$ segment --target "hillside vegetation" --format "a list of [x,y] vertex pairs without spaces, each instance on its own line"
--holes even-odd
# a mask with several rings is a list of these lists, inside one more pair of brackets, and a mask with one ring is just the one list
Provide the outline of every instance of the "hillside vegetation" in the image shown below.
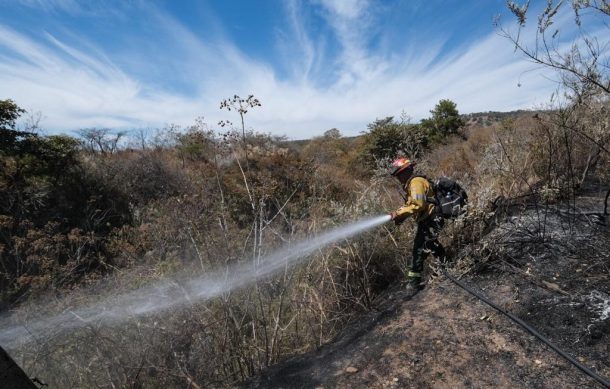
[[[77,137],[41,134],[34,129],[16,125],[24,111],[10,99],[0,101],[0,299],[2,311],[12,314],[2,325],[33,323],[77,306],[98,307],[94,303],[161,280],[174,282],[243,264],[259,266],[274,249],[335,226],[367,216],[387,213],[402,204],[398,184],[388,177],[386,168],[392,157],[407,156],[417,160],[420,171],[431,178],[449,175],[468,189],[470,202],[467,214],[448,224],[441,237],[450,254],[450,263],[427,262],[426,274],[431,283],[439,277],[438,268],[446,265],[455,275],[471,277],[494,263],[506,262],[509,253],[493,234],[510,227],[499,218],[527,211],[537,229],[516,225],[501,238],[518,236],[521,244],[543,250],[554,235],[546,224],[561,214],[579,216],[576,198],[607,191],[610,172],[610,100],[608,67],[583,55],[561,60],[543,53],[538,62],[560,70],[563,98],[538,111],[460,115],[455,103],[444,98],[431,108],[430,117],[413,124],[407,117],[372,118],[364,135],[345,138],[338,129],[330,129],[321,136],[297,142],[247,129],[248,111],[265,108],[254,96],[229,98],[220,103],[229,118],[242,125],[223,120],[215,131],[200,118],[186,128],[170,126],[153,134],[128,134],[108,129],[83,129]],[[310,351],[331,341],[349,323],[376,306],[385,290],[403,279],[410,259],[413,230],[409,224],[398,229],[391,224],[318,251],[305,263],[209,301],[200,301],[108,325],[91,323],[63,331],[61,327],[29,344],[16,339],[8,350],[27,372],[54,387],[219,387],[235,385],[290,357]],[[599,275],[598,285],[607,285],[610,263],[604,243],[569,252],[578,263],[585,263]],[[519,257],[509,264],[523,273],[531,269]],[[513,10],[520,21],[528,10],[515,6]],[[551,8],[541,18],[553,19]],[[605,223],[601,216],[588,223]],[[610,340],[610,330],[599,335]]]

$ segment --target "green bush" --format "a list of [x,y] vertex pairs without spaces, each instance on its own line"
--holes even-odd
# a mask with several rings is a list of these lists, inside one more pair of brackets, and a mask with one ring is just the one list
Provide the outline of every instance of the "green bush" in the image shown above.
[[447,99],[444,99],[439,101],[433,110],[431,110],[432,117],[427,119],[422,120],[421,124],[426,129],[428,134],[432,141],[439,142],[448,136],[456,134],[459,134],[459,130],[466,124],[459,114],[456,104],[452,101]]
[[378,119],[368,125],[368,131],[365,135],[365,149],[364,158],[369,166],[374,166],[379,162],[394,158],[399,155],[411,157],[416,157],[424,151],[428,147],[429,139],[422,127],[417,125],[401,122],[396,122],[393,117],[387,117],[383,119]]
[[130,222],[131,217],[127,198],[118,188],[88,169],[79,160],[79,141],[66,135],[44,136],[16,129],[15,122],[24,111],[10,100],[0,101],[0,258],[4,271],[0,280],[0,290],[4,303],[26,292],[32,287],[44,288],[50,284],[63,284],[73,282],[99,266],[101,258],[112,259],[106,248],[106,238],[113,229]]

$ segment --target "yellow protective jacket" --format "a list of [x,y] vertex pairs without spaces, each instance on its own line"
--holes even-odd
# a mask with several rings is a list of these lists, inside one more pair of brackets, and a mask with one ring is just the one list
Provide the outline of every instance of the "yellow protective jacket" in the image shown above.
[[416,176],[408,181],[404,188],[407,195],[406,203],[394,212],[394,221],[401,222],[410,216],[412,216],[416,222],[422,221],[434,213],[435,205],[427,200],[435,197],[432,185],[426,178]]

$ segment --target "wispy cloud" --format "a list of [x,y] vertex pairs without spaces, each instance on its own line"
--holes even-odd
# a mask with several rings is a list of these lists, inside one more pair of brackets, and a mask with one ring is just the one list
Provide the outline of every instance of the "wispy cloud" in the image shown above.
[[[286,9],[286,14],[290,27],[290,31],[286,32],[278,30],[278,42],[284,54],[284,60],[288,62],[290,67],[292,76],[302,82],[307,80],[311,75],[312,70],[317,60],[321,58],[319,47],[316,48],[303,22],[305,18],[302,4],[295,0],[288,0],[285,5]],[[301,58],[301,61],[294,61],[294,57]]]
[[343,19],[349,19],[353,20],[362,17],[370,7],[370,3],[369,0],[319,0],[319,2],[333,14],[333,15]]
[[362,80],[373,79],[387,69],[387,65],[382,58],[370,52],[367,48],[370,39],[378,31],[373,31],[380,26],[373,23],[374,7],[365,0],[342,1],[338,0],[319,0],[325,11],[326,21],[332,26],[341,45],[341,53],[339,58],[341,77],[337,86],[349,87]]
[[59,130],[67,130],[91,126],[129,127],[137,123],[163,123],[165,114],[170,118],[175,118],[174,111],[190,116],[194,110],[193,101],[164,93],[160,91],[150,90],[106,60],[94,57],[66,45],[49,35],[38,43],[12,30],[0,26],[0,46],[8,53],[0,62],[0,81],[3,93],[26,107],[36,110],[42,110],[47,120],[43,125]]
[[65,11],[73,13],[80,11],[81,7],[78,1],[74,0],[17,0],[21,4],[31,8],[41,9],[48,12],[51,11]]
[[[555,87],[528,63],[513,54],[509,44],[496,34],[481,38],[453,53],[440,53],[440,44],[417,44],[407,42],[390,53],[380,53],[369,45],[371,36],[382,34],[381,26],[375,19],[377,2],[320,0],[316,5],[341,49],[336,54],[325,50],[329,37],[309,32],[306,17],[299,17],[304,5],[293,0],[285,3],[289,30],[277,32],[285,54],[283,59],[291,70],[289,77],[279,77],[275,64],[251,58],[226,38],[204,39],[175,18],[159,10],[148,9],[146,15],[156,27],[156,35],[145,39],[164,42],[157,53],[141,53],[128,67],[114,55],[101,49],[86,50],[48,33],[33,38],[0,24],[0,82],[3,98],[12,98],[26,108],[42,111],[46,119],[41,125],[54,130],[72,130],[84,127],[103,126],[122,128],[160,126],[169,122],[187,124],[202,114],[212,124],[231,114],[217,110],[219,101],[234,94],[254,94],[263,102],[263,107],[248,114],[248,123],[256,129],[301,138],[319,134],[330,127],[337,127],[349,134],[359,133],[374,118],[398,114],[403,110],[416,118],[424,117],[440,98],[451,98],[462,112],[523,108],[544,102]],[[173,90],[149,79],[142,71],[162,65],[177,72],[192,86],[190,93]]]

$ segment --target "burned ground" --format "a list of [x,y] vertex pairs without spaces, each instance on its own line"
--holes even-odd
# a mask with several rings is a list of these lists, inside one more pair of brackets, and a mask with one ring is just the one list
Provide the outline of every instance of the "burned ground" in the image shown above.
[[[245,385],[260,387],[469,387],[526,387],[541,388],[564,387],[596,387],[597,383],[510,320],[443,277],[438,277],[430,282],[426,289],[411,298],[400,285],[395,285],[379,297],[373,310],[356,318],[335,341],[312,353],[293,358],[267,371]],[[558,346],[601,375],[610,377],[610,287],[609,268],[610,228],[602,216],[593,214],[599,210],[599,196],[581,197],[569,207],[531,209],[502,218],[496,227],[476,247],[490,247],[485,256],[477,259],[472,270],[461,276],[465,282],[532,326]],[[471,260],[477,250],[467,248],[459,254]]]

